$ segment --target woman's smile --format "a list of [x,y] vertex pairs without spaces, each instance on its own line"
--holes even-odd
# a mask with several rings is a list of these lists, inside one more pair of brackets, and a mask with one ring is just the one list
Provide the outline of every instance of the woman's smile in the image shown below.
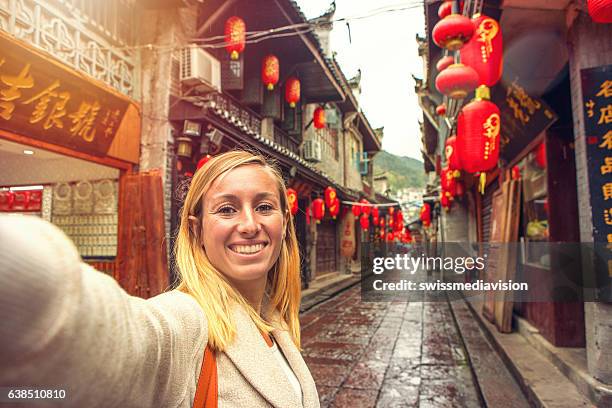
[[262,251],[268,244],[267,242],[255,242],[251,243],[232,244],[228,246],[231,251],[239,255],[251,257],[260,254]]

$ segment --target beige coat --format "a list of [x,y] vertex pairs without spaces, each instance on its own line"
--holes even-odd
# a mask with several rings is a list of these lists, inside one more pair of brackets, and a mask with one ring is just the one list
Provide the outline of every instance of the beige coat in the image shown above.
[[[82,263],[74,246],[58,228],[35,218],[0,216],[0,353],[0,386],[22,386],[66,389],[67,398],[59,404],[65,407],[191,407],[193,402],[207,336],[207,321],[197,302],[190,295],[173,291],[145,300],[127,295],[113,279]],[[286,330],[274,329],[273,335],[301,384],[304,402],[298,400],[285,374],[245,310],[237,306],[233,310],[238,336],[226,352],[217,355],[219,407],[319,407],[318,394],[310,372]]]

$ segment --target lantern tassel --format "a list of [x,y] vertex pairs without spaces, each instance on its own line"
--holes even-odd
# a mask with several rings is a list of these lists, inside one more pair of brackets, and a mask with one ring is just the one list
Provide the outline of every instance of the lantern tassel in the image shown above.
[[486,183],[486,174],[485,172],[481,172],[479,182],[479,192],[483,195],[484,195]]

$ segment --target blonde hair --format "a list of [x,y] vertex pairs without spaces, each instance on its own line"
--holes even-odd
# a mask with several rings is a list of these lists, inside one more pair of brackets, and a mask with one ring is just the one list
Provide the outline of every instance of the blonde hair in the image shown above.
[[[279,257],[274,266],[268,273],[266,289],[268,296],[268,312],[278,311],[295,345],[300,348],[299,310],[301,291],[299,249],[292,217],[289,209],[284,182],[280,172],[275,165],[262,156],[245,151],[230,151],[215,157],[195,173],[185,199],[180,216],[180,224],[174,249],[175,261],[178,271],[179,282],[177,289],[193,296],[203,309],[208,321],[208,343],[213,349],[224,351],[233,340],[236,333],[236,328],[231,315],[231,309],[234,304],[242,305],[260,331],[268,333],[274,328],[261,317],[239,292],[230,285],[221,272],[212,265],[203,248],[201,233],[201,219],[203,198],[215,180],[237,167],[247,165],[258,165],[270,171],[277,183],[281,206],[287,225]],[[195,228],[188,217],[196,217],[199,222]]]

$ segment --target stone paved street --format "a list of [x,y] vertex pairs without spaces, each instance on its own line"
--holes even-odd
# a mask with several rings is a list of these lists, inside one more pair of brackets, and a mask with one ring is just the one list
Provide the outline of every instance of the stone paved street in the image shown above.
[[301,315],[303,354],[317,384],[322,407],[481,407],[479,396],[448,302],[361,302],[359,284]]

